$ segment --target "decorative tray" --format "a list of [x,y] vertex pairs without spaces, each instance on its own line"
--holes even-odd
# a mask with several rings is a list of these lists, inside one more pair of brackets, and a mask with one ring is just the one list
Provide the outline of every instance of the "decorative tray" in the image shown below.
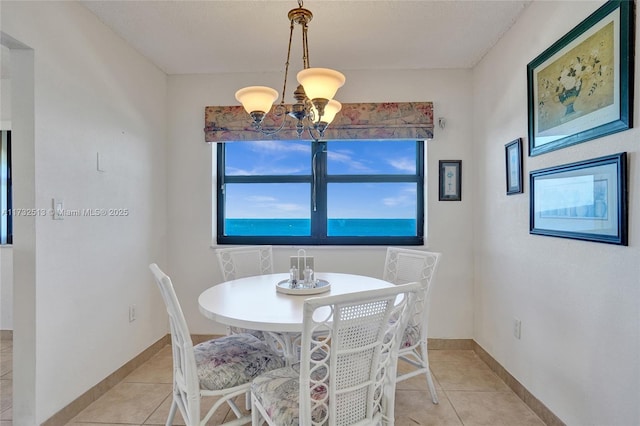
[[307,287],[297,286],[293,288],[288,280],[282,280],[276,284],[276,290],[281,293],[295,295],[308,295],[317,294],[329,291],[331,286],[329,282],[321,279],[317,279],[314,287]]

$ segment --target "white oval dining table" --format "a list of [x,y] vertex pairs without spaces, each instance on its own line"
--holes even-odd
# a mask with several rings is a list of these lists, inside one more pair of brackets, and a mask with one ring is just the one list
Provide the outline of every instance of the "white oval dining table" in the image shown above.
[[393,284],[377,278],[351,274],[339,273],[316,273],[316,278],[328,281],[330,285],[330,290],[322,293],[310,295],[284,294],[276,290],[276,285],[289,277],[289,273],[279,273],[247,277],[224,282],[213,286],[201,293],[198,300],[200,312],[206,317],[222,324],[234,327],[279,333],[301,333],[303,326],[303,303],[305,298],[344,294],[393,286]]

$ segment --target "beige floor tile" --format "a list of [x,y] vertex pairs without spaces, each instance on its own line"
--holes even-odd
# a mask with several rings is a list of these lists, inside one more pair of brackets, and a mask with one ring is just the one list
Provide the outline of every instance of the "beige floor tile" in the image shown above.
[[12,390],[12,380],[6,380],[2,379],[0,382],[0,412],[2,412],[11,407],[12,407],[12,397],[13,399]]
[[[398,382],[396,386],[397,390],[415,390],[428,391],[427,379],[425,374],[420,374],[420,375]],[[403,373],[412,371],[415,368],[405,362],[398,362],[398,372]],[[436,391],[440,391],[441,387],[434,375],[432,373],[432,376],[436,390]]]
[[7,408],[9,409],[4,410],[1,412],[0,413],[0,420],[5,421],[11,421],[13,417],[12,414],[12,408]]
[[544,426],[544,423],[512,392],[479,392],[447,391],[447,395],[452,403],[465,426]]
[[429,350],[429,359],[431,366],[435,363],[463,363],[472,361],[480,359],[473,350]]
[[150,416],[171,392],[171,385],[163,384],[125,383],[121,382],[115,386],[75,417],[70,423],[79,422],[119,423],[142,424]]
[[13,363],[13,353],[11,352],[3,352],[0,357],[0,376],[3,376],[12,371]]
[[395,426],[461,426],[462,424],[450,402],[443,394],[439,395],[440,401],[438,405],[433,405],[428,391],[421,391],[399,390],[396,393],[395,416]]
[[[90,423],[85,422],[81,423],[73,423],[72,426],[121,426],[125,425],[125,424],[121,423]],[[126,423],[126,424],[126,426],[142,426],[140,425],[132,424],[130,423]],[[71,425],[72,424],[68,425],[71,426]]]
[[170,384],[173,382],[172,373],[172,359],[171,346],[168,345],[122,380],[124,382],[151,383],[166,383]]
[[[153,414],[149,417],[145,423],[145,425],[164,425],[167,419],[172,400],[170,395]],[[218,408],[210,420],[206,425],[219,425],[235,417],[228,405],[225,404]],[[218,398],[205,398],[201,404],[201,418],[205,415]],[[179,411],[177,411],[173,424],[177,426],[180,425],[185,425],[185,423]],[[248,412],[244,408],[244,397],[240,397],[235,400],[237,405],[244,413]]]
[[477,391],[511,391],[504,382],[480,359],[455,362],[432,362],[431,367],[432,372],[438,381],[440,385],[445,391],[454,390]]

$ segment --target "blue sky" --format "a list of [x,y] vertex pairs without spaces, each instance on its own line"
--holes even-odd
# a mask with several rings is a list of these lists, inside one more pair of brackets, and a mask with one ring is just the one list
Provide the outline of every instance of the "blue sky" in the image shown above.
[[[329,185],[328,210],[329,218],[415,218],[416,185],[412,183],[385,183],[339,184]],[[227,218],[306,218],[310,216],[310,184],[226,184]],[[327,151],[328,170],[330,174],[403,174],[415,172],[415,142],[354,142],[329,142]],[[258,174],[267,175],[307,175],[311,173],[311,143],[294,141],[261,141],[257,142],[240,142],[227,145],[227,174],[234,175]]]

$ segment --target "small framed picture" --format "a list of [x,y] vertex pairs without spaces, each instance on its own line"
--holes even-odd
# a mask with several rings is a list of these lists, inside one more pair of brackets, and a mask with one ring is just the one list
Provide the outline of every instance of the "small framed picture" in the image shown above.
[[522,175],[523,177],[522,166],[522,138],[515,139],[517,140],[512,141],[505,145],[506,177],[506,194],[511,195],[523,192]]
[[461,160],[439,160],[439,201],[461,201]]
[[534,234],[622,245],[626,246],[628,237],[627,170],[627,154],[624,152],[612,155],[534,171],[530,173],[530,233]]

